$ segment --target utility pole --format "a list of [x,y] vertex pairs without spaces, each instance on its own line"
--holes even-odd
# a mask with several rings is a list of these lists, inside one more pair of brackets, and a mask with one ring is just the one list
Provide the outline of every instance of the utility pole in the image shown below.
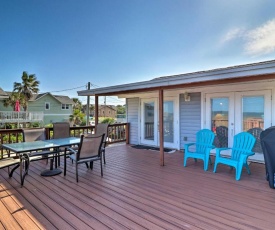
[[[90,106],[90,96],[87,96],[87,100],[86,111],[87,117],[86,121],[86,125],[89,126],[90,125],[89,122],[90,117],[89,114],[90,110],[89,112]],[[90,90],[90,82],[88,82],[88,90]]]

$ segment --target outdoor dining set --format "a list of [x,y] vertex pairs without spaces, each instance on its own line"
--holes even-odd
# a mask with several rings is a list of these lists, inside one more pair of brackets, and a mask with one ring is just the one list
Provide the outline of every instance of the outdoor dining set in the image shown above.
[[106,141],[108,133],[108,124],[97,124],[93,133],[81,134],[80,137],[72,137],[70,134],[70,124],[66,122],[58,122],[53,124],[53,134],[51,138],[47,139],[46,136],[46,132],[44,128],[28,129],[23,129],[23,141],[18,143],[2,144],[2,148],[6,150],[7,154],[0,161],[0,168],[8,168],[9,177],[12,177],[14,171],[19,167],[20,171],[21,186],[23,186],[25,178],[28,175],[31,162],[39,160],[43,160],[50,161],[50,168],[41,172],[40,176],[53,176],[62,173],[62,170],[59,168],[62,157],[64,158],[64,177],[66,174],[66,169],[67,159],[69,158],[74,165],[75,163],[76,176],[76,180],[78,183],[78,165],[85,163],[88,168],[93,169],[93,161],[100,161],[101,169],[101,176],[103,176],[102,162],[106,163],[105,154]]

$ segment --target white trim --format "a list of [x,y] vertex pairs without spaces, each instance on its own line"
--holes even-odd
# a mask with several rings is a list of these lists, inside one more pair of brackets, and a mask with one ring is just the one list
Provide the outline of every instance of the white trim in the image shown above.
[[73,114],[45,114],[44,112],[44,116],[69,116]]
[[[61,103],[61,110],[65,110],[69,110],[70,108],[70,104]],[[65,105],[65,108],[63,109],[62,106],[63,105]],[[66,108],[66,105],[68,105],[68,108]]]
[[[148,98],[146,99],[142,99],[141,102],[141,121],[140,119],[141,127],[141,135],[140,142],[143,144],[157,146],[158,142],[159,142],[158,139],[158,103],[157,98],[152,98],[148,99]],[[154,104],[154,140],[149,140],[145,139],[144,134],[144,121],[145,123],[144,116],[144,103],[150,103],[148,102],[153,102]]]
[[[45,105],[44,110],[50,110],[51,106],[50,107],[50,102],[45,102]],[[46,108],[47,106],[47,104],[49,108],[48,109]]]

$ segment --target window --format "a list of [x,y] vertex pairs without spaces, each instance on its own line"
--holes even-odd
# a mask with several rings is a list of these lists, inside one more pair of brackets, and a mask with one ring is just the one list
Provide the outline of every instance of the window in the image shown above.
[[49,102],[45,102],[45,110],[50,110],[50,103]]
[[63,109],[61,110],[68,110],[69,108],[69,104],[62,104],[61,108]]

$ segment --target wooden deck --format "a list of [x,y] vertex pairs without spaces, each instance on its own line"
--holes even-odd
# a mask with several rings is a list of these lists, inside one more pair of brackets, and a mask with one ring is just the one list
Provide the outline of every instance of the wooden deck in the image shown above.
[[203,171],[202,162],[188,161],[188,167],[182,167],[183,155],[181,151],[170,154],[165,154],[165,167],[159,166],[159,152],[147,150],[141,150],[135,149],[128,145],[121,145],[107,148],[106,155],[107,163],[104,167],[104,177],[100,178],[100,170],[98,162],[95,162],[93,171],[87,170],[85,165],[81,166],[79,183],[75,182],[74,166],[68,161],[67,177],[60,175],[52,177],[41,177],[40,172],[49,166],[43,161],[33,162],[23,188],[19,185],[18,169],[13,178],[9,179],[5,168],[0,171],[1,200],[0,205],[0,229],[117,229],[236,229],[275,229],[275,190],[269,188],[268,184],[264,177],[265,172],[264,165],[252,163],[251,167],[252,175],[248,175],[244,171],[240,181],[235,181],[234,177],[235,173],[227,167],[219,166],[216,175],[212,171],[212,166],[208,172]]

